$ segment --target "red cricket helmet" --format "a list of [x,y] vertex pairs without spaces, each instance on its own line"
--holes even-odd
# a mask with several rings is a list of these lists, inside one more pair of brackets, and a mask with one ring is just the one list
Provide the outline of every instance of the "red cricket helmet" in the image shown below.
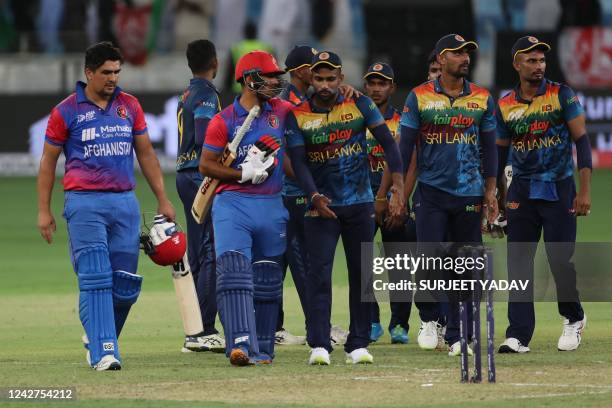
[[274,56],[266,51],[255,50],[244,55],[236,62],[235,79],[238,83],[246,75],[256,72],[263,75],[276,74],[280,75],[286,72],[280,68]]
[[148,254],[152,261],[157,264],[163,266],[167,266],[172,265],[182,260],[186,250],[186,244],[187,240],[184,232],[178,231],[174,233],[167,239],[154,247],[154,251]]

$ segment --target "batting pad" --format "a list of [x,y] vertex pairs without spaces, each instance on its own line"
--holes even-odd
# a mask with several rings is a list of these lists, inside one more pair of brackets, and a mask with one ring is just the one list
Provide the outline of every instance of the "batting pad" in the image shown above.
[[113,285],[112,290],[114,313],[116,333],[117,337],[119,337],[132,305],[135,303],[140,293],[143,278],[141,276],[121,270],[118,270],[113,272]]
[[261,260],[253,263],[254,287],[254,296],[255,316],[258,342],[261,354],[264,353],[273,359],[274,353],[275,334],[277,321],[282,298],[282,290],[283,286],[282,271],[278,262],[270,260]]
[[228,358],[232,349],[241,346],[248,348],[250,354],[254,355],[259,353],[257,338],[253,300],[253,273],[249,259],[241,253],[233,251],[227,251],[217,258],[217,304],[220,316],[224,329],[226,344],[226,354]]
[[92,365],[96,365],[105,354],[112,354],[119,360],[119,353],[114,318],[112,289],[113,285],[113,276],[107,249],[101,246],[96,246],[82,251],[76,262],[80,293],[79,302],[79,315],[89,341],[90,360]]

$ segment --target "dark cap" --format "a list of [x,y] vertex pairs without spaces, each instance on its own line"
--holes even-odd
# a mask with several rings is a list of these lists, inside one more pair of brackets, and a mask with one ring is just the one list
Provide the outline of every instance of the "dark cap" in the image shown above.
[[528,52],[537,49],[546,52],[550,51],[551,47],[546,43],[539,41],[536,37],[532,36],[525,36],[518,39],[515,43],[512,48],[512,59],[513,63],[518,54]]
[[318,66],[323,65],[327,65],[333,69],[341,68],[342,64],[340,57],[336,54],[332,52],[328,51],[323,51],[318,53],[312,58],[311,65],[311,70]]
[[390,65],[386,63],[380,62],[375,62],[370,65],[366,73],[363,77],[365,79],[372,76],[379,76],[385,79],[393,81],[394,79],[394,72]]
[[438,55],[443,53],[447,51],[455,51],[467,47],[471,50],[474,50],[478,48],[477,43],[473,41],[466,41],[461,35],[457,34],[449,34],[444,36],[438,40],[435,46],[435,51]]
[[298,69],[305,66],[310,66],[313,58],[317,54],[317,50],[309,46],[302,45],[300,46],[295,46],[289,53],[286,58],[285,63],[285,70],[288,72]]

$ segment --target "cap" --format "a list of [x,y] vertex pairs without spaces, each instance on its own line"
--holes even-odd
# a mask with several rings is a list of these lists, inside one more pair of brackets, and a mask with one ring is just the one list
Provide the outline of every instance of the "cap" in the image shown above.
[[390,65],[386,63],[380,62],[375,62],[368,67],[366,74],[362,77],[365,79],[372,76],[379,76],[385,79],[393,81],[394,79],[394,72]]
[[235,76],[235,81],[240,81],[244,75],[253,72],[258,72],[261,74],[284,74],[285,72],[278,65],[273,55],[265,51],[256,50],[247,53],[240,58],[236,63]]
[[528,52],[535,49],[541,50],[547,52],[551,50],[551,46],[546,43],[539,41],[536,37],[532,36],[525,36],[518,39],[514,44],[512,48],[512,59],[513,63],[518,54]]
[[478,47],[477,43],[473,41],[466,41],[461,35],[457,34],[449,34],[444,36],[438,40],[435,46],[435,51],[438,55],[443,53],[447,51],[455,51],[467,47],[472,50],[477,49]]
[[317,54],[317,50],[309,46],[301,45],[303,46],[296,46],[290,51],[285,60],[285,67],[286,73],[300,68],[306,66],[310,66],[314,56]]
[[311,70],[320,65],[329,65],[332,69],[341,68],[342,64],[340,57],[336,54],[332,52],[328,51],[322,51],[313,56],[311,63]]

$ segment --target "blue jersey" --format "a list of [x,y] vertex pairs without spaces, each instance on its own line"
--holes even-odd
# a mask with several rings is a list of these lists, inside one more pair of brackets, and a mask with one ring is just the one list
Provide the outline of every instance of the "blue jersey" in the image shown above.
[[53,109],[48,122],[45,139],[47,143],[57,146],[62,146],[66,159],[63,183],[65,190],[86,191],[107,191],[120,192],[133,190],[135,186],[133,148],[134,139],[146,133],[147,129],[143,111],[138,101],[135,97],[116,88],[105,109],[101,108],[87,98],[85,92],[86,84],[79,81],[76,86],[76,91]]
[[202,78],[192,78],[188,87],[180,97],[177,109],[178,137],[178,150],[176,166],[177,171],[188,169],[198,168],[204,137],[208,123],[221,109],[217,90],[211,82]]
[[[299,91],[293,84],[289,84],[289,86],[282,91],[280,98],[289,102],[294,105],[298,105],[306,100],[306,96]],[[283,182],[283,190],[282,194],[286,196],[304,196],[305,194],[297,182],[288,177],[285,176]]]
[[510,140],[511,144],[509,159],[513,168],[513,177],[552,182],[564,179],[573,175],[572,141],[567,122],[584,113],[583,109],[574,92],[567,86],[547,80],[543,80],[536,94],[531,102],[525,100],[520,97],[518,87],[500,99],[498,103],[499,108],[497,112],[498,124],[498,138],[502,140]]
[[[273,98],[263,104],[262,109],[258,117],[254,119],[238,147],[237,156],[231,167],[237,169],[246,157],[249,149],[262,137],[267,135],[276,139],[281,147],[277,155],[276,167],[271,175],[261,184],[255,185],[250,183],[226,182],[220,182],[217,193],[224,191],[234,191],[243,193],[268,195],[280,193],[282,186],[283,171],[282,166],[284,151],[283,137],[286,119],[291,104],[278,98]],[[240,105],[239,100],[237,96],[233,103],[224,109],[212,119],[207,129],[203,148],[221,154],[227,145],[234,137],[248,115],[248,111]]]
[[464,88],[460,96],[452,98],[445,94],[438,80],[427,82],[413,89],[407,97],[402,116],[401,125],[418,130],[417,153],[418,180],[424,183],[457,196],[482,196],[484,191],[484,181],[481,171],[480,146],[480,133],[496,130],[495,107],[491,94],[485,89],[464,80]]
[[314,105],[311,100],[294,107],[287,118],[286,135],[288,147],[304,146],[306,151],[306,160],[318,191],[331,199],[331,206],[342,206],[370,202],[374,201],[369,176],[370,170],[366,137],[367,128],[384,123],[384,119],[377,107],[371,99],[363,95],[357,98],[346,99],[340,94],[335,104],[330,110],[320,108]]

